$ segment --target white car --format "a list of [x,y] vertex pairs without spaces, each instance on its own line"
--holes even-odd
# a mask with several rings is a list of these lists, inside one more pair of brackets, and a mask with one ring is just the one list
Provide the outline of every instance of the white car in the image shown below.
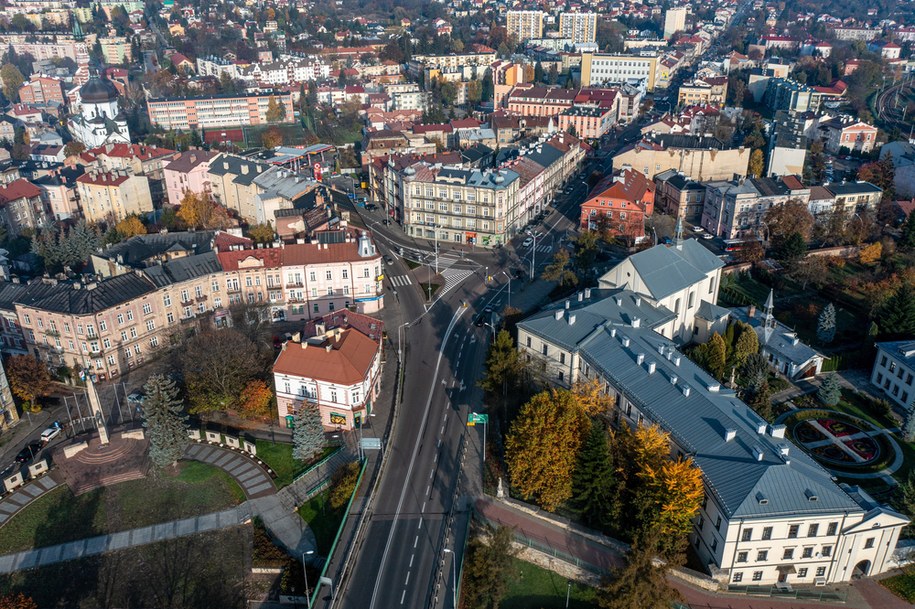
[[701,233],[704,232],[704,229],[700,226],[694,226],[692,230],[697,233]]
[[705,233],[703,234],[702,234],[701,238],[705,240],[710,240],[714,238],[714,237],[715,236],[710,233]]
[[533,239],[530,237],[528,237],[523,241],[522,246],[523,248],[527,248],[532,246],[533,244]]
[[54,427],[52,426],[43,431],[40,439],[43,444],[47,444],[62,433],[62,429],[59,427]]

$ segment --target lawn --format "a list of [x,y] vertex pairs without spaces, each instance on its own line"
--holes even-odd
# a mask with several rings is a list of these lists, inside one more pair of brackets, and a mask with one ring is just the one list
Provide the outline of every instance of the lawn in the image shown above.
[[316,463],[336,450],[337,446],[327,446],[321,454],[308,463],[304,463],[294,459],[292,453],[292,444],[274,443],[267,440],[259,439],[256,442],[257,457],[266,463],[276,474],[275,484],[279,489],[291,483],[300,474]]
[[[557,609],[565,607],[566,597],[568,589],[568,580],[560,575],[519,559],[515,558],[512,565],[512,571],[509,577],[509,589],[499,605],[500,609]],[[597,609],[596,590],[577,582],[573,582],[568,606],[573,609]]]
[[68,488],[62,486],[41,497],[0,527],[0,555],[38,547],[42,547],[217,511],[238,504],[245,499],[243,492],[236,482],[218,468],[198,462],[180,462],[177,473],[164,475],[158,479],[152,478],[130,481],[92,491],[75,497]]
[[345,512],[345,506],[336,510],[332,508],[329,502],[329,490],[326,490],[308,501],[298,509],[298,513],[308,524],[316,538],[317,553],[322,556],[328,556],[334,540],[337,534]]
[[898,575],[881,580],[880,583],[885,587],[898,596],[911,603],[915,603],[915,571],[907,570]]
[[719,298],[723,301],[719,303],[723,306],[745,306],[750,303],[756,304],[758,308],[762,307],[769,294],[770,288],[753,278],[747,273],[725,275],[720,286]]

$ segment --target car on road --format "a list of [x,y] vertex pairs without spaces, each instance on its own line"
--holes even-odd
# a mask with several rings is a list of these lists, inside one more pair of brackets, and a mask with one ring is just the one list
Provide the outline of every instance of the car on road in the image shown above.
[[705,232],[702,226],[695,226],[692,228],[693,232],[700,233],[701,233]]
[[528,248],[532,246],[533,244],[533,238],[529,237],[527,237],[522,243],[522,247],[524,248]]
[[16,455],[15,460],[17,463],[24,464],[30,463],[40,452],[42,448],[42,444],[37,441],[32,441],[27,445]]
[[142,390],[138,389],[130,393],[127,397],[127,403],[137,406],[141,406],[145,402],[146,396]]
[[365,209],[368,211],[375,211],[379,208],[376,204],[372,203],[369,203],[365,205]]
[[701,238],[705,240],[710,240],[714,239],[714,235],[713,235],[710,233],[705,233],[701,235]]
[[55,438],[61,435],[62,430],[59,424],[60,423],[56,423],[44,430],[41,434],[41,441],[44,445],[48,443]]
[[391,265],[394,263],[394,259],[389,255],[385,255],[387,256],[384,256],[384,261],[386,265]]

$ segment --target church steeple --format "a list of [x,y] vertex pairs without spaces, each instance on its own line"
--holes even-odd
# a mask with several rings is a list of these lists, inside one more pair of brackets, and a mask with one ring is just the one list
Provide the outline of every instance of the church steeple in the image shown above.
[[774,290],[770,288],[770,292],[764,306],[765,310],[764,320],[765,324],[764,331],[764,340],[767,344],[774,330],[775,322],[773,311],[774,309]]
[[75,14],[71,13],[73,19],[73,23],[72,32],[74,38],[78,41],[82,41],[85,36],[78,19]]

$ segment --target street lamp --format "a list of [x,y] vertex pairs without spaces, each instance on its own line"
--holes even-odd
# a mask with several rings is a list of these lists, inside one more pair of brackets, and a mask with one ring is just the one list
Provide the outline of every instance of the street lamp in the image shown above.
[[511,308],[511,282],[512,278],[510,274],[504,270],[500,272],[507,277],[508,281],[508,289],[507,306]]
[[569,605],[571,587],[572,585],[572,581],[568,579],[567,585],[568,583],[567,590],[567,594],[565,608],[568,609]]
[[533,231],[532,234],[533,242],[531,250],[531,259],[530,280],[533,281],[534,279],[535,259],[536,261],[535,254],[536,256],[537,239],[538,235],[536,231]]
[[315,554],[313,550],[305,551],[302,555],[303,575],[305,580],[306,598],[307,605],[308,609],[312,607],[308,581],[307,579],[306,556]]
[[453,584],[452,588],[453,592],[453,609],[457,609],[458,604],[457,601],[457,590],[456,567],[456,556],[452,549],[444,548],[444,553],[452,554],[452,560]]

